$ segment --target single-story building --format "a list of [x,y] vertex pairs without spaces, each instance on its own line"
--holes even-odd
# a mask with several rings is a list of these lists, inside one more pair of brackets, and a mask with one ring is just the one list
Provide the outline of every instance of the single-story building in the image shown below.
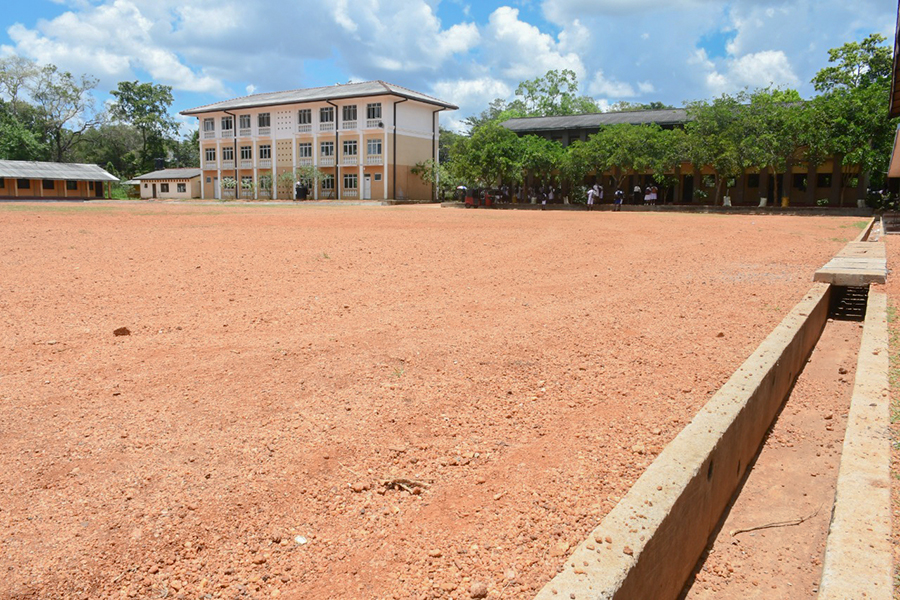
[[138,185],[140,190],[140,198],[145,199],[188,199],[201,197],[201,168],[171,168],[156,171],[138,176],[125,183]]
[[0,199],[18,199],[22,200],[45,199],[88,199],[109,197],[108,186],[105,194],[104,185],[119,181],[119,179],[98,166],[93,164],[0,160]]

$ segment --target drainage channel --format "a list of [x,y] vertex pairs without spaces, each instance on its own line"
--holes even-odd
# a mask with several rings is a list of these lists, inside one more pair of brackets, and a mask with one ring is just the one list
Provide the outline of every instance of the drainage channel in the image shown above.
[[813,351],[742,482],[729,508],[681,595],[684,600],[705,600],[715,598],[815,598],[818,594],[844,435],[851,398],[866,309],[867,288],[833,287],[827,323]]

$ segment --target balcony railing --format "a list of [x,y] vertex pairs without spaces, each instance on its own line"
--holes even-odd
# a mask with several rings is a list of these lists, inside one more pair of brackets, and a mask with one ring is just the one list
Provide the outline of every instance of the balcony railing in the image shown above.
[[298,165],[301,166],[312,166],[313,164],[313,159],[310,157],[300,157],[302,158],[298,158]]
[[216,136],[216,132],[214,131],[204,131],[203,134],[203,139],[214,139]]
[[240,168],[245,169],[252,168],[253,166],[253,160],[243,159],[240,162]]
[[358,195],[358,190],[356,189],[346,189],[342,191],[342,197],[347,198],[356,198]]
[[319,166],[326,167],[330,167],[334,166],[334,157],[328,156],[330,157],[320,157],[318,162]]
[[380,123],[382,123],[381,119],[368,119],[366,122],[366,127],[371,129],[372,128],[378,128]]
[[383,156],[379,155],[371,155],[366,157],[366,165],[383,165]]
[[250,137],[251,135],[251,129],[249,128],[243,128],[239,129],[239,136],[242,137]]
[[216,161],[206,161],[204,164],[204,168],[209,170],[213,170],[218,168],[217,163]]
[[333,131],[334,129],[334,123],[332,122],[328,122],[324,123],[320,123],[319,127],[319,131]]
[[228,129],[226,130],[222,130],[221,132],[221,136],[219,137],[226,138],[230,138],[234,137],[234,130],[232,129]]
[[299,133],[311,133],[312,131],[312,124],[298,124],[297,131]]
[[234,169],[234,161],[232,160],[223,160],[222,163],[222,169]]
[[259,127],[258,131],[258,135],[261,136],[270,136],[271,134],[271,127]]
[[259,168],[271,168],[272,166],[272,159],[260,159],[259,162]]
[[358,165],[358,156],[344,156],[342,159],[342,166],[353,166]]
[[344,130],[353,130],[357,128],[357,122],[358,121],[355,120],[351,121],[343,121],[341,125],[341,129]]

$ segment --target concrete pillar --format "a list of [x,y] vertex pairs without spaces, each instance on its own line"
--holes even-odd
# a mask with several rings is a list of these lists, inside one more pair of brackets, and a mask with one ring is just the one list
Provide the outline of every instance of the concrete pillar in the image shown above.
[[[702,189],[702,177],[700,169],[696,166],[694,166],[692,174],[693,178],[693,188],[695,193],[698,190]],[[692,196],[691,200],[689,201],[693,203],[696,196]],[[709,204],[709,198],[703,202]]]
[[843,206],[841,173],[842,174],[842,157],[837,155],[833,156],[832,169],[832,175],[831,186],[829,192],[829,206]]
[[770,175],[768,170],[762,169],[759,173],[758,201],[761,201],[762,199],[766,199],[768,204],[768,193],[769,181]]
[[807,186],[805,198],[806,205],[814,206],[816,199],[817,169],[815,165],[811,163],[808,163],[807,170]]
[[[787,197],[790,199],[792,195],[793,185],[793,165],[788,161],[786,168],[782,181],[783,181],[781,197]],[[781,203],[780,197],[778,201],[780,207]]]
[[681,167],[680,165],[675,168],[675,176],[676,182],[673,188],[672,204],[680,204],[682,200],[683,180],[683,176]]

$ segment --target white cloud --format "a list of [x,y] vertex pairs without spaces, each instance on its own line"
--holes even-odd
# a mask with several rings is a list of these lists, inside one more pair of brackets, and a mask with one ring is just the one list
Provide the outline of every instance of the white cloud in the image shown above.
[[595,96],[617,99],[624,98],[632,98],[638,96],[633,85],[615,80],[607,79],[604,75],[603,71],[597,71],[588,88],[588,92]]

